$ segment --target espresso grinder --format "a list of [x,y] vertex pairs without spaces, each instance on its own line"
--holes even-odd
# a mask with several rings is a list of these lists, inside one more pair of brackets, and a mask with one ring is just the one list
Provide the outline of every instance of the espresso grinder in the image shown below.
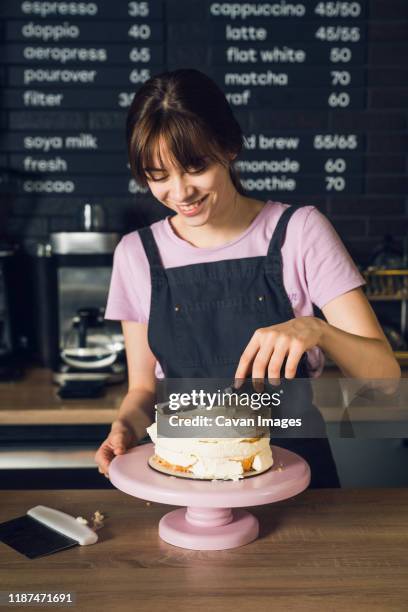
[[48,244],[38,246],[36,261],[36,284],[40,302],[36,308],[37,314],[38,345],[42,364],[53,369],[53,381],[60,385],[59,396],[64,397],[96,397],[102,395],[105,385],[124,381],[126,372],[124,341],[119,322],[104,320],[104,314],[111,274],[114,250],[120,238],[119,234],[84,228],[84,231],[51,233]]

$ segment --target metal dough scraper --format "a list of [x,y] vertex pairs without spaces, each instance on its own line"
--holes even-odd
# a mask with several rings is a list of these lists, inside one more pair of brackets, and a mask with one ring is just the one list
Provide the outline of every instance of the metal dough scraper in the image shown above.
[[80,522],[70,515],[47,506],[38,505],[28,510],[24,515],[0,524],[0,540],[9,546],[31,559],[49,554],[78,545],[85,545],[94,544],[98,539],[97,534],[86,525]]

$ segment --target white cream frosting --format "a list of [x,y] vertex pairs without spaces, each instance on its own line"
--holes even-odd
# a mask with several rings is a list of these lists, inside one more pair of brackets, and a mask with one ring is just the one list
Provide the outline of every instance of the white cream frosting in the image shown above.
[[157,436],[157,424],[156,422],[146,429],[155,446],[155,452],[158,457],[171,464],[187,468],[195,476],[203,478],[222,479],[229,479],[238,480],[245,472],[241,461],[246,458],[254,456],[252,469],[258,471],[265,470],[273,465],[273,460],[269,437],[263,437],[256,440],[243,438],[169,438]]

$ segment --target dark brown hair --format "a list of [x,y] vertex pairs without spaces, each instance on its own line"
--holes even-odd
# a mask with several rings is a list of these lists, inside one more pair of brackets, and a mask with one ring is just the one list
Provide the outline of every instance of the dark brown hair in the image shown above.
[[185,170],[203,167],[208,159],[219,162],[228,168],[233,185],[241,195],[247,195],[236,170],[228,158],[228,153],[239,155],[242,150],[244,141],[242,131],[223,92],[206,74],[194,69],[181,69],[159,74],[146,81],[137,91],[129,108],[126,126],[129,162],[135,181],[143,187],[147,187],[147,176],[144,168],[152,167],[154,154],[157,153],[160,164],[164,164],[160,155],[160,144],[165,143],[173,164]]

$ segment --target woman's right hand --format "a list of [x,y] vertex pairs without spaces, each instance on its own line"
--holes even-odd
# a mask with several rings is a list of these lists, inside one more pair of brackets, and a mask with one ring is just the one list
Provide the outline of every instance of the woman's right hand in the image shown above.
[[115,420],[112,424],[111,431],[105,440],[104,440],[95,454],[94,459],[98,466],[98,471],[103,474],[108,478],[108,474],[109,466],[113,458],[117,455],[125,453],[130,448],[136,446],[139,441],[132,427],[124,421],[120,420]]

